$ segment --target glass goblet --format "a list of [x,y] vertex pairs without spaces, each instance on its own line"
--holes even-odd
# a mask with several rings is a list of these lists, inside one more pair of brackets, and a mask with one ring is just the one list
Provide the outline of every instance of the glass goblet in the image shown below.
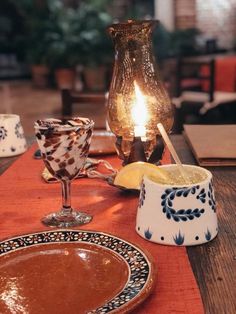
[[89,223],[93,217],[88,214],[73,210],[71,206],[71,181],[79,174],[85,163],[89,150],[94,122],[86,118],[77,117],[66,120],[52,119],[36,120],[34,127],[38,145],[41,151],[42,158],[48,171],[61,182],[62,190],[62,207],[60,211],[55,213],[51,213],[42,219],[43,223],[48,226],[67,227],[76,226]]

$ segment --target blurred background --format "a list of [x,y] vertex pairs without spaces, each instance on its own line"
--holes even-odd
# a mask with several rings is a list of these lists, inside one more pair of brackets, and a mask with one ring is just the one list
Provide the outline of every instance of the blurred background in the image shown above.
[[[204,68],[199,68],[200,61],[221,60],[230,60],[229,72],[221,72],[221,79],[227,79],[230,72],[230,90],[226,91],[236,95],[236,0],[230,0],[86,0],[0,0],[0,113],[15,113],[20,115],[26,135],[33,135],[33,121],[39,118],[47,116],[61,116],[61,102],[60,89],[69,88],[80,92],[103,93],[108,90],[111,78],[114,55],[113,45],[106,31],[107,26],[114,22],[124,21],[128,19],[158,19],[160,23],[153,35],[153,47],[163,80],[171,98],[179,97],[181,93],[180,88],[184,87],[188,90],[201,91],[205,89],[198,79]],[[200,113],[201,103],[184,105],[175,107],[176,122],[173,131],[177,133],[181,132],[183,123],[236,123],[236,97],[231,102],[209,110],[205,114]],[[185,70],[185,81],[181,81],[182,74],[180,66],[185,60],[191,60],[189,69]],[[86,114],[94,110],[92,105],[87,105],[78,109],[78,114]],[[96,110],[96,114],[100,115],[105,109],[101,108]],[[225,88],[221,86],[219,90]]]

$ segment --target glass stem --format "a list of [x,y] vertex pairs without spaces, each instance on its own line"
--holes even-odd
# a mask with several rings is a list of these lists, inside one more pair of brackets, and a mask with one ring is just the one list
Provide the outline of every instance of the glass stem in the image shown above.
[[66,215],[67,215],[71,214],[72,210],[71,205],[71,182],[68,180],[63,180],[62,182],[61,180],[62,188],[62,213]]

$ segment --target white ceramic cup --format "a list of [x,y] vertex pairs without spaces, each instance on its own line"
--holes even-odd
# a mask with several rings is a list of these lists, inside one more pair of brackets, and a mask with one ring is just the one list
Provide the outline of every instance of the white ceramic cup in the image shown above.
[[[207,170],[198,166],[183,165],[190,170],[199,171],[205,178],[201,181],[195,184],[181,185],[168,185],[155,182],[148,177],[144,177],[140,193],[139,203],[136,222],[136,230],[139,235],[148,240],[154,242],[167,245],[178,245],[187,246],[205,243],[213,239],[218,234],[218,229],[216,211],[216,205],[212,180],[212,174]],[[166,165],[161,167],[170,171],[172,167],[176,167],[176,165]]]
[[25,138],[22,126],[20,122],[20,118],[18,115],[12,114],[0,114],[0,157],[5,157],[14,156],[22,153],[26,151],[27,147]]

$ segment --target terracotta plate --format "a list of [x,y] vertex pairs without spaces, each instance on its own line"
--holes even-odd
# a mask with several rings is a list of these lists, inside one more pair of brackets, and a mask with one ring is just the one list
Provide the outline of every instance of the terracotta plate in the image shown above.
[[6,240],[0,243],[0,272],[1,276],[0,285],[0,313],[24,313],[35,314],[48,313],[52,314],[65,313],[75,314],[86,313],[127,313],[143,301],[150,293],[154,283],[154,271],[153,264],[144,252],[134,245],[121,239],[108,234],[90,231],[60,230],[30,234]]
[[116,153],[115,146],[115,137],[112,133],[105,130],[94,130],[91,142],[89,153],[90,156],[112,154]]

